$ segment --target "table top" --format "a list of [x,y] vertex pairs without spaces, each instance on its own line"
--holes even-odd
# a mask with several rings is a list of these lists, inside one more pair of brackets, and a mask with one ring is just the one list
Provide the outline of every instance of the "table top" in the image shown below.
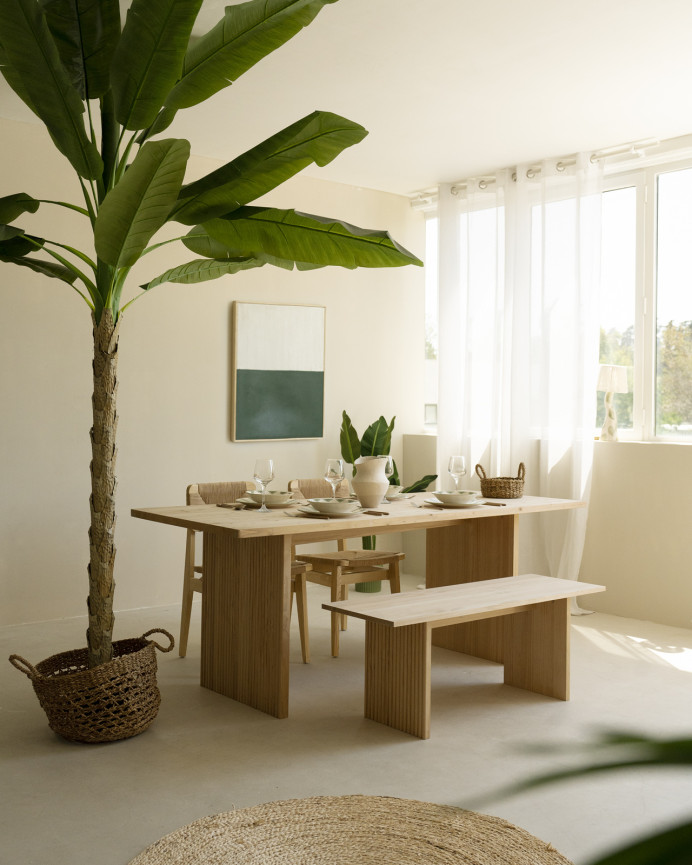
[[425,500],[431,498],[431,493],[421,493],[407,499],[388,503],[372,510],[382,511],[382,516],[363,513],[345,517],[311,517],[300,513],[297,506],[273,509],[263,515],[256,509],[235,510],[215,505],[202,505],[137,508],[130,510],[133,517],[199,531],[228,532],[239,538],[264,537],[286,535],[301,535],[301,542],[339,537],[354,537],[370,534],[380,534],[448,526],[467,519],[494,518],[586,507],[585,501],[544,497],[526,496],[516,499],[486,500],[500,505],[482,504],[461,508],[441,508],[424,506]]

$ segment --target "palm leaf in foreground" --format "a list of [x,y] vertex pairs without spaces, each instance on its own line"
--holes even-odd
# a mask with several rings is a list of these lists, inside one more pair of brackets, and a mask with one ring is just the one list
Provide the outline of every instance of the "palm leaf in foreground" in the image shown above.
[[[585,745],[587,753],[594,754],[606,751],[610,756],[602,761],[557,771],[529,779],[493,795],[492,799],[516,794],[523,791],[566,780],[612,770],[641,767],[692,766],[692,739],[655,739],[650,737],[619,732],[611,732],[603,735],[593,743]],[[690,853],[692,849],[692,822],[686,822],[637,841],[594,861],[590,865],[688,865],[692,860]],[[540,745],[536,750],[540,753],[546,753],[550,750]]]

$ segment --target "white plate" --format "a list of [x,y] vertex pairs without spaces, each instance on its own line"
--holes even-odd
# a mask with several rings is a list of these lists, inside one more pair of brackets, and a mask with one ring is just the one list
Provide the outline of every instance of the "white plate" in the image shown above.
[[395,501],[412,498],[414,494],[412,493],[408,493],[406,494],[400,494],[396,496],[386,498],[386,501]]
[[[270,509],[279,508],[287,508],[295,505],[295,501],[291,500],[281,503],[274,503],[266,502],[266,507]],[[245,497],[237,499],[237,501],[249,507],[259,508],[261,507],[261,503]]]
[[326,513],[318,511],[310,505],[298,507],[298,511],[308,516],[318,516],[324,518],[341,518],[350,517],[362,513],[364,509],[360,507],[349,513]]
[[471,502],[460,503],[456,504],[447,504],[435,499],[426,499],[424,503],[434,505],[443,508],[447,508],[454,509],[475,507],[483,504],[483,500],[477,499]]

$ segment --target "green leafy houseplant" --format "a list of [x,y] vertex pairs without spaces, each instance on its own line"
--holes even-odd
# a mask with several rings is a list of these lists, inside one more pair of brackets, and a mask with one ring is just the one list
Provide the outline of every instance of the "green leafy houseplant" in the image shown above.
[[[358,435],[345,409],[342,414],[342,423],[340,431],[340,442],[342,458],[356,470],[355,463],[360,456],[367,456],[390,455],[391,438],[395,423],[395,416],[388,424],[383,415],[366,429],[362,437]],[[423,492],[436,479],[438,475],[427,475],[401,490],[405,493]],[[399,485],[400,481],[396,462],[393,461],[394,470],[389,480],[391,485]]]
[[[157,137],[171,124],[177,112],[206,101],[307,26],[330,0],[255,0],[226,7],[222,20],[200,38],[190,39],[203,0],[133,0],[122,25],[118,0],[2,0],[0,7],[0,68],[8,84],[44,124],[53,142],[77,175],[83,199],[80,203],[47,201],[22,192],[0,198],[0,259],[67,283],[92,310],[94,359],[88,631],[88,662],[91,669],[112,660],[116,403],[119,327],[125,310],[148,291],[167,282],[193,284],[267,264],[299,271],[328,265],[378,267],[422,264],[384,232],[357,228],[337,220],[250,204],[312,163],[323,166],[368,134],[362,126],[334,114],[317,110],[193,183],[183,182],[191,144],[183,139]],[[17,223],[42,205],[68,208],[80,214],[89,226],[94,248],[85,250],[36,236]],[[147,281],[126,303],[122,293],[131,269],[146,253],[176,239],[196,256]],[[152,238],[170,222],[181,224],[180,236],[157,243]]]
[[[389,455],[391,446],[391,438],[395,423],[395,417],[388,423],[382,415],[366,429],[362,437],[358,435],[345,409],[342,414],[342,423],[340,431],[341,454],[345,462],[351,465],[355,474],[357,470],[355,463],[360,456],[370,456]],[[407,493],[425,491],[432,481],[436,479],[437,475],[427,475],[405,488],[401,491]],[[358,583],[355,590],[363,592],[378,592],[381,584],[378,580],[371,583]],[[376,546],[376,535],[362,537],[363,549],[375,550]],[[393,459],[393,473],[389,480],[391,485],[399,485],[400,481],[397,466]]]

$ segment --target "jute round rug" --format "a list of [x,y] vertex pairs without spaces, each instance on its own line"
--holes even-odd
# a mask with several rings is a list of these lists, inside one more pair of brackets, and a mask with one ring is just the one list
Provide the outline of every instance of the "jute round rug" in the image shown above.
[[548,843],[501,819],[448,806],[397,798],[354,795],[331,797],[317,797],[268,803],[200,819],[162,838],[131,861],[131,865],[298,865],[462,865],[572,865]]

